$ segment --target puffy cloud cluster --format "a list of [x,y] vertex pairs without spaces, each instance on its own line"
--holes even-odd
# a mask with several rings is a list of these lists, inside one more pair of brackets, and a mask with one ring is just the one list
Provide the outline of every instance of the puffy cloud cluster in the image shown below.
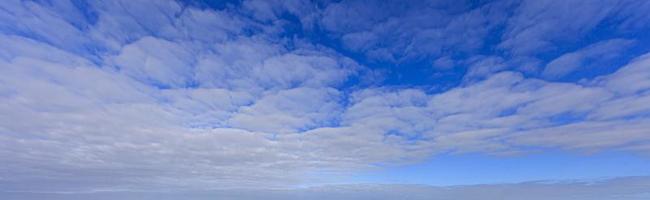
[[368,3],[363,1],[343,1],[328,5],[322,12],[321,23],[325,29],[339,35],[343,45],[351,50],[361,52],[374,59],[396,62],[427,58],[431,56],[448,55],[450,50],[461,52],[474,52],[483,46],[484,40],[492,30],[507,17],[501,10],[512,7],[511,2],[504,1],[491,3],[479,7],[470,5],[464,2],[440,1],[380,1]]
[[[478,152],[492,154],[524,153],[531,147],[548,147],[577,150],[621,149],[647,153],[650,148],[650,108],[647,103],[650,98],[650,55],[641,56],[615,73],[577,83],[557,83],[526,77],[517,72],[485,73],[486,79],[434,94],[421,89],[384,87],[363,88],[346,85],[350,79],[361,79],[369,69],[329,48],[296,38],[281,37],[281,28],[287,22],[276,17],[285,9],[299,16],[305,26],[323,23],[325,27],[341,33],[370,26],[356,23],[386,21],[385,30],[408,25],[377,16],[340,23],[328,18],[328,13],[339,13],[348,7],[334,4],[325,8],[325,16],[317,22],[302,3],[273,4],[257,1],[245,2],[239,7],[216,10],[196,8],[172,1],[38,2],[15,0],[0,4],[0,161],[0,186],[6,191],[82,191],[172,188],[289,187],[305,182],[324,182],[316,174],[343,175],[378,164],[399,164],[417,161],[440,152]],[[467,27],[453,23],[470,20],[460,16],[445,23],[450,32]],[[493,14],[488,6],[466,14],[483,16],[488,24]],[[371,41],[356,43],[352,40],[348,45],[354,49],[375,48],[362,45],[382,45]],[[343,38],[373,38],[372,32],[348,33]],[[429,46],[405,45],[404,52],[425,52]],[[478,41],[466,40],[445,40],[472,49]],[[455,11],[467,9],[444,4],[432,4],[433,8]],[[413,27],[419,26],[418,12],[406,16],[414,19]],[[406,35],[426,43],[436,39]],[[345,12],[351,16],[375,11]],[[593,53],[584,53],[583,57],[598,56]],[[252,10],[253,15],[236,9]],[[486,34],[478,28],[475,34]]]
[[352,118],[343,118],[353,121],[343,124],[363,124],[367,127],[380,127],[385,132],[396,131],[396,135],[405,138],[416,138],[418,142],[426,141],[427,148],[443,151],[455,150],[460,152],[475,151],[494,153],[517,153],[525,147],[556,147],[570,149],[589,150],[620,147],[641,149],[648,144],[648,108],[645,104],[649,88],[644,85],[650,74],[650,56],[643,55],[615,73],[582,83],[555,83],[536,79],[524,78],[520,73],[506,72],[496,74],[483,81],[457,88],[438,94],[429,95],[417,90],[401,90],[375,93],[364,97],[349,108],[345,116],[356,116]]
[[[318,161],[320,155],[303,151],[302,136],[285,137],[276,135],[294,134],[314,128],[332,125],[343,108],[339,103],[343,94],[335,88],[359,70],[358,64],[326,48],[307,44],[296,44],[292,48],[252,22],[242,23],[250,19],[228,11],[201,10],[174,2],[117,1],[93,3],[89,5],[63,1],[49,2],[14,1],[3,4],[2,51],[2,73],[0,93],[2,97],[1,149],[3,166],[2,182],[6,190],[77,189],[94,189],[105,186],[131,188],[172,185],[190,187],[275,186],[298,182],[297,175],[311,168],[337,165]],[[33,180],[45,183],[27,188],[13,188]],[[67,188],[67,184],[81,181],[90,183]],[[249,29],[254,32],[250,35],[240,33]],[[80,17],[87,14],[95,17]]]

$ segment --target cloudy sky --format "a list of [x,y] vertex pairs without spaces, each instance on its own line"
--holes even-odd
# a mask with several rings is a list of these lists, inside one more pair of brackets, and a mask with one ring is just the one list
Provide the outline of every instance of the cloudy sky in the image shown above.
[[650,1],[623,0],[413,1],[246,0],[242,1],[164,0],[118,0],[102,1],[64,0],[8,0],[0,2],[0,199],[278,199],[514,199],[621,200],[650,198],[650,33]]

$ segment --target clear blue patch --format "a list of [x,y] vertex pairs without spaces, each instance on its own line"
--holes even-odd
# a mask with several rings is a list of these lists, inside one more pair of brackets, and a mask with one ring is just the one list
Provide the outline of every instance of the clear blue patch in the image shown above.
[[535,180],[569,180],[632,176],[645,176],[650,175],[650,160],[638,155],[633,155],[626,152],[603,152],[585,155],[546,150],[542,153],[517,156],[498,156],[479,154],[449,154],[436,156],[423,163],[398,167],[389,167],[366,173],[361,173],[349,179],[351,182],[364,183],[396,183],[442,185],[453,185],[524,182]]

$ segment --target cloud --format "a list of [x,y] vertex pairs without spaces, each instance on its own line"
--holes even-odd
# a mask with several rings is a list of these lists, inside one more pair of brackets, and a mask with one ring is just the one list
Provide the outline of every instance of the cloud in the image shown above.
[[453,67],[454,65],[454,60],[452,59],[448,56],[444,56],[439,58],[434,61],[433,66],[434,68],[445,69],[449,69]]
[[441,55],[450,48],[460,52],[473,52],[482,47],[483,41],[492,30],[505,19],[504,15],[496,10],[506,8],[510,5],[506,2],[499,2],[489,3],[474,8],[464,3],[454,3],[442,1],[418,2],[411,2],[405,3],[397,1],[368,2],[358,1],[345,1],[337,3],[329,4],[324,10],[321,22],[324,29],[339,35],[344,46],[352,51],[360,52],[371,58],[384,61],[397,62],[416,60]]
[[625,95],[637,94],[640,92],[645,92],[650,87],[650,83],[647,79],[649,73],[647,67],[650,61],[650,54],[646,54],[633,59],[631,63],[610,75],[601,77],[597,79],[599,84],[603,85],[607,88],[620,94]]
[[[362,115],[364,109],[372,113],[371,117],[355,119],[351,124],[362,124],[369,127],[376,127],[384,133],[406,140],[417,136],[417,144],[431,152],[451,150],[461,152],[510,153],[522,151],[519,146],[549,147],[587,151],[602,149],[614,149],[624,146],[644,145],[648,140],[644,126],[647,113],[647,107],[637,102],[645,100],[647,88],[640,77],[645,77],[646,56],[641,56],[613,74],[604,76],[583,84],[549,82],[537,79],[524,78],[520,73],[503,72],[488,76],[484,81],[476,82],[438,94],[428,95],[420,94],[419,100],[405,105],[397,102],[410,99],[404,97],[393,100],[389,95],[396,95],[403,91],[388,91],[365,97],[369,99],[377,98],[394,103],[377,104],[377,107],[357,109],[365,101],[361,100],[347,110],[354,115]],[[637,71],[635,76],[641,87],[623,88],[612,88],[611,84],[626,80],[622,73]],[[394,111],[394,114],[383,114],[382,110]],[[621,133],[626,135],[615,140],[609,137],[619,137]],[[610,131],[604,127],[610,127],[620,131]]]
[[[433,93],[421,88],[383,86],[363,87],[354,84],[374,72],[333,49],[302,38],[280,36],[284,11],[298,16],[302,22],[321,23],[330,33],[339,34],[349,48],[373,55],[393,55],[383,58],[398,60],[404,57],[445,54],[441,49],[454,48],[470,51],[480,48],[483,36],[494,26],[490,19],[504,20],[495,10],[511,4],[490,3],[475,8],[442,3],[406,5],[402,7],[393,3],[372,5],[356,13],[353,8],[365,5],[357,1],[325,5],[323,13],[309,14],[302,3],[272,4],[249,2],[217,10],[196,8],[175,2],[116,1],[83,3],[12,1],[2,5],[0,29],[0,118],[0,163],[0,186],[7,191],[53,192],[162,190],[176,187],[189,190],[232,189],[286,189],[306,183],[323,184],[359,170],[370,169],[380,165],[396,165],[417,162],[442,152],[500,154],[525,153],[529,147],[547,147],[579,151],[618,150],[648,152],[648,108],[645,103],[650,87],[649,69],[650,55],[640,56],[614,73],[576,83],[560,83],[542,80],[508,70],[506,57],[482,55],[463,62],[473,65],[465,76],[472,80],[450,90]],[[480,26],[464,35],[449,38],[445,36],[474,25]],[[382,15],[376,10],[395,6],[390,12],[399,17]],[[360,20],[339,21],[352,15]],[[518,35],[520,29],[513,28],[509,34]],[[311,19],[321,14],[323,19]],[[420,6],[415,12],[406,12]]]
[[122,72],[139,80],[163,87],[172,87],[176,88],[181,87],[186,87],[191,85],[192,72],[193,68],[192,52],[175,43],[168,41],[149,37],[145,37],[133,43],[127,45],[123,47],[119,55],[116,56],[114,60],[115,64]]
[[[509,16],[504,26],[503,33],[496,47],[506,51],[508,56],[518,59],[524,59],[523,65],[530,65],[533,69],[542,67],[539,62],[525,61],[526,59],[543,60],[554,53],[566,51],[570,49],[584,48],[578,51],[589,51],[590,57],[577,52],[565,52],[566,57],[561,57],[549,62],[556,62],[547,64],[547,70],[541,74],[544,78],[558,78],[578,67],[574,66],[588,65],[590,58],[598,59],[596,48],[615,48],[617,38],[626,37],[631,33],[643,30],[647,27],[639,16],[648,8],[645,3],[616,0],[604,1],[597,5],[579,1],[523,1],[519,2],[512,16]],[[588,47],[583,46],[585,41],[591,41],[592,38],[599,38],[599,43]],[[627,48],[621,48],[616,51],[626,52],[631,51]],[[609,60],[605,59],[592,62],[609,61],[615,59],[610,57]],[[611,46],[606,45],[608,39],[612,42]],[[575,11],[575,7],[581,7],[579,11]],[[556,65],[569,65],[564,67],[560,67]],[[520,70],[526,72],[525,68]],[[600,47],[596,45],[605,45]]]
[[[528,54],[537,52],[537,49],[546,49],[551,48],[554,40],[570,40],[571,37],[580,37],[593,28],[602,20],[606,17],[611,8],[612,1],[603,2],[603,4],[596,5],[578,1],[524,1],[517,10],[514,17],[508,19],[508,26],[502,42],[500,47],[512,49],[513,53],[518,54]],[[579,7],[584,8],[577,12],[572,8]]]
[[339,104],[341,97],[340,92],[331,88],[322,89],[306,88],[294,88],[287,90],[283,90],[275,94],[269,94],[256,101],[253,105],[246,107],[240,108],[238,113],[229,119],[229,124],[234,127],[272,133],[292,133],[299,132],[316,127],[321,127],[334,124],[333,122],[338,116],[342,109]]
[[571,72],[593,65],[592,67],[596,67],[599,65],[603,65],[620,56],[620,55],[623,50],[632,46],[634,41],[619,39],[611,39],[613,40],[602,41],[584,48],[577,51],[565,54],[549,62],[542,73],[542,76],[549,78],[559,78],[571,73]]
[[[81,34],[63,43],[52,43],[38,35],[47,31],[26,34],[4,30],[0,38],[5,46],[1,52],[2,78],[1,96],[3,119],[0,130],[2,162],[14,164],[3,166],[3,188],[62,191],[106,188],[113,189],[157,188],[171,186],[192,188],[213,187],[273,187],[302,182],[296,178],[309,168],[337,165],[328,163],[310,164],[296,148],[299,139],[273,139],[273,133],[297,131],[323,125],[341,109],[336,100],[339,92],[331,87],[339,85],[360,67],[354,62],[320,47],[303,45],[292,49],[271,42],[265,35],[238,38],[218,37],[219,33],[236,33],[238,29],[225,27],[230,23],[219,24],[219,17],[233,16],[234,21],[247,19],[218,11],[183,8],[174,2],[143,6],[137,2],[112,2],[102,6],[90,5],[87,9],[97,13],[97,19],[83,28],[70,28]],[[264,127],[259,122],[264,119],[267,111],[284,113],[285,118],[298,120],[287,128],[274,124]],[[78,53],[71,45],[83,44],[85,40],[106,49],[96,54]],[[49,24],[37,20],[59,20],[66,24],[65,17],[52,12],[51,18],[35,19],[38,23],[29,27],[47,29]],[[16,4],[18,8],[30,6],[34,9],[49,9],[46,4],[24,2]],[[20,188],[19,184],[39,180],[46,184]],[[145,18],[130,17],[132,12],[150,14]],[[24,23],[18,19],[15,24],[3,22],[4,26],[16,27]],[[204,34],[212,28],[220,31]],[[246,130],[263,130],[267,132],[255,132]],[[75,186],[74,182],[88,182]],[[323,96],[313,100],[314,95]]]
[[[585,41],[619,38],[624,38],[639,32],[643,32],[648,26],[643,17],[648,7],[646,3],[615,0],[604,1],[599,4],[591,4],[580,1],[528,1],[503,1],[475,3],[452,1],[410,1],[406,3],[395,1],[345,1],[330,3],[323,3],[323,8],[313,12],[321,15],[318,25],[333,39],[346,50],[359,54],[371,61],[407,65],[411,63],[431,62],[435,66],[439,66],[436,59],[452,56],[458,61],[456,68],[480,71],[490,71],[491,67],[487,66],[484,70],[471,65],[474,55],[480,54],[490,57],[500,57],[506,59],[504,69],[516,70],[528,74],[540,75],[541,70],[550,55],[557,53],[569,53],[573,49],[584,48]],[[560,76],[544,72],[541,77]],[[621,48],[621,52],[628,52],[628,48]],[[580,11],[575,11],[575,7],[581,7]],[[446,68],[433,68],[437,70],[446,70]]]
[[648,19],[648,15],[643,15],[642,13],[650,9],[650,3],[646,2],[620,2],[619,5],[620,5],[615,12],[620,14],[614,17],[619,23],[618,27],[618,31],[625,32],[630,32],[634,30],[643,29],[647,28],[650,24],[647,19]]
[[470,63],[468,70],[464,76],[464,80],[471,80],[480,79],[506,69],[508,66],[506,62],[503,58],[494,56],[482,56],[474,56],[466,61]]

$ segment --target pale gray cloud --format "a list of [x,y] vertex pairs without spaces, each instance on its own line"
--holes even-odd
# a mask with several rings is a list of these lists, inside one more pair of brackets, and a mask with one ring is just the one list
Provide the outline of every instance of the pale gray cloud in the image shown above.
[[340,114],[342,107],[339,103],[341,98],[340,92],[331,88],[318,89],[301,87],[287,90],[283,90],[273,94],[266,95],[256,101],[253,105],[240,108],[238,112],[228,120],[228,124],[234,127],[256,131],[262,131],[272,133],[292,133],[299,132],[317,127],[321,127],[335,124],[333,122]]
[[[0,54],[0,149],[0,171],[0,184],[5,191],[58,192],[100,191],[129,191],[177,188],[185,189],[246,188],[250,189],[289,188],[306,183],[324,184],[359,170],[368,169],[378,164],[395,165],[416,162],[441,152],[477,152],[489,154],[525,153],[522,145],[577,150],[617,150],[648,152],[647,101],[650,85],[649,55],[641,56],[612,74],[579,83],[557,83],[526,77],[520,73],[507,71],[499,57],[480,57],[475,64],[492,67],[470,70],[469,75],[481,78],[443,92],[432,94],[422,89],[383,87],[368,88],[342,87],[348,80],[364,76],[368,69],[328,48],[297,39],[277,38],[277,23],[268,23],[279,12],[261,2],[247,4],[245,9],[266,10],[250,17],[228,9],[214,10],[185,7],[174,1],[155,2],[131,1],[92,2],[88,9],[95,16],[86,20],[76,19],[82,12],[59,12],[79,5],[69,4],[45,4],[28,1],[12,1],[1,5]],[[483,24],[488,22],[473,22],[475,15],[491,15],[488,7],[481,7],[460,18],[432,24],[413,37],[424,44],[435,43],[440,35],[424,36],[440,28],[465,29],[464,22]],[[370,21],[384,23],[379,29],[412,28],[422,21],[416,12],[404,16],[415,21],[411,24],[401,24],[399,20],[368,16]],[[344,24],[325,25],[337,33],[356,34],[358,28],[374,29],[355,21]],[[450,40],[470,49],[476,48],[475,40]],[[328,12],[356,14],[337,4]],[[394,48],[407,55],[415,47],[384,48],[391,55]],[[302,3],[290,4],[286,8],[299,13]],[[447,8],[445,4],[431,4],[431,11]],[[384,34],[383,30],[369,30],[368,34]],[[425,45],[421,52],[439,48]],[[353,48],[374,48],[352,43]],[[430,15],[447,14],[433,11]]]
[[[429,94],[417,89],[372,88],[359,90],[349,95],[347,107],[341,102],[342,94],[327,81],[305,82],[308,87],[262,90],[240,90],[235,87],[160,89],[113,68],[96,66],[83,58],[32,40],[11,36],[3,36],[9,44],[2,55],[2,123],[2,162],[15,164],[4,166],[3,185],[18,190],[51,190],[116,189],[129,190],[168,187],[197,188],[232,187],[283,187],[307,181],[320,182],[319,178],[305,175],[314,172],[332,173],[332,177],[368,167],[374,163],[407,163],[416,161],[441,151],[472,152],[504,154],[525,152],[517,146],[542,146],[578,150],[618,149],[643,152],[647,140],[647,108],[643,102],[650,87],[646,85],[648,56],[641,56],[615,73],[584,84],[547,82],[542,80],[528,79],[515,72],[496,73],[484,80],[438,94]],[[21,188],[19,183],[42,180],[45,176],[51,184]],[[584,120],[553,121],[558,116],[574,116]],[[69,186],[68,181],[87,181],[84,186]],[[627,80],[636,80],[636,87],[624,87]],[[240,64],[254,70],[264,64]],[[241,76],[257,85],[256,78]],[[70,173],[90,175],[71,177]],[[625,110],[620,102],[638,102],[625,104]],[[111,182],[104,182],[111,175]]]
[[171,87],[175,88],[182,87],[186,87],[191,84],[194,59],[192,51],[185,48],[181,45],[162,39],[158,39],[150,37],[145,37],[123,47],[118,55],[114,59],[115,65],[122,72],[140,81],[157,85],[164,87]]

